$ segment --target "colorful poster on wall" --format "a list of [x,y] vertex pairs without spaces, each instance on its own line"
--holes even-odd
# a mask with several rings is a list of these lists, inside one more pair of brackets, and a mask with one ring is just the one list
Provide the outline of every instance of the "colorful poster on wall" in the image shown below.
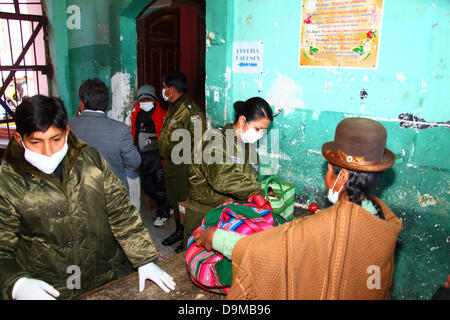
[[380,33],[382,21],[382,10],[383,0],[303,0],[301,23],[300,66],[335,67],[364,68],[377,68]]
[[264,42],[260,41],[255,42],[233,42],[233,58],[232,69],[233,73],[262,73],[263,69],[264,47]]

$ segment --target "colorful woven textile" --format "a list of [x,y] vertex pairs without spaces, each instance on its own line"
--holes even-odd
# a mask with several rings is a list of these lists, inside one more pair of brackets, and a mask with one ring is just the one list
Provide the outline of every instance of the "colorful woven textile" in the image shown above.
[[192,281],[201,288],[213,292],[223,294],[227,293],[231,284],[232,272],[231,261],[224,257],[221,253],[214,251],[208,251],[202,247],[197,247],[194,242],[194,235],[203,230],[210,228],[216,228],[236,232],[242,235],[247,235],[265,230],[284,223],[287,220],[278,215],[273,213],[270,202],[258,195],[250,195],[247,203],[231,202],[227,202],[208,212],[203,221],[201,226],[196,229],[188,239],[187,247],[186,260],[188,271]]

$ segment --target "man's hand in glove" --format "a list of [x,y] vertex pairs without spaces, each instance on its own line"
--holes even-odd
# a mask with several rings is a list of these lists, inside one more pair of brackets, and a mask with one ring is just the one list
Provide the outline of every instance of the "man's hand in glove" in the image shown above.
[[145,279],[149,279],[156,283],[159,287],[167,293],[175,289],[175,283],[172,277],[152,262],[144,265],[138,268],[139,282],[139,292],[143,291],[145,287]]
[[59,296],[60,294],[54,287],[43,281],[35,279],[23,277],[17,280],[14,285],[12,291],[12,298],[16,300],[56,300],[55,298]]

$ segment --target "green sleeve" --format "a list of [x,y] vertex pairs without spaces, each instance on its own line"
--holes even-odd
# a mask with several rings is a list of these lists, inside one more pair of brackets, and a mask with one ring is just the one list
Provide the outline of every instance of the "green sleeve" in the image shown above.
[[[252,178],[247,171],[247,173],[243,171],[243,164],[230,163],[226,163],[226,160],[223,160],[222,163],[212,163],[208,164],[203,161],[200,167],[209,185],[216,191],[223,194],[230,195],[236,199],[247,199],[250,194],[259,194],[261,189],[260,184],[256,177]],[[219,154],[214,154],[214,158],[219,159],[227,159],[224,155],[224,149],[219,149],[214,152]]]
[[235,232],[222,230],[221,229],[217,229],[214,234],[212,246],[213,246],[213,249],[223,254],[227,259],[232,260],[232,252],[235,245],[239,240],[245,237],[244,235],[241,235]]
[[163,129],[161,130],[160,137],[158,141],[158,148],[160,156],[164,159],[170,159],[172,150],[180,141],[178,140],[172,141],[172,136],[174,131],[178,129],[190,129],[186,127],[189,114],[185,109],[183,105],[178,107],[183,109],[179,110],[181,111],[175,113],[171,118],[166,120]]
[[11,299],[11,290],[14,283],[21,277],[31,277],[27,272],[20,267],[16,260],[16,255],[17,245],[19,240],[20,218],[13,206],[3,195],[0,195],[0,287],[1,299]]
[[104,184],[106,199],[106,206],[108,214],[108,218],[112,232],[124,251],[128,259],[135,269],[136,268],[150,262],[158,257],[158,253],[154,245],[146,227],[142,221],[140,216],[135,207],[131,204],[124,185],[120,181],[113,173],[105,159],[101,157],[104,170]]
[[176,129],[174,125],[169,122],[165,126],[161,131],[160,137],[158,141],[158,149],[160,156],[164,159],[169,159],[170,157],[171,151],[173,147],[173,144],[171,140],[172,132]]

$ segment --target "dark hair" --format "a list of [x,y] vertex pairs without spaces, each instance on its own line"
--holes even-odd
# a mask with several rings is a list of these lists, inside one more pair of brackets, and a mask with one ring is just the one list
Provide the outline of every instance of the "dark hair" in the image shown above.
[[104,82],[98,79],[89,79],[84,81],[81,85],[79,89],[79,98],[83,103],[86,109],[93,110],[98,110],[105,111],[108,105],[109,97],[109,91]]
[[[346,183],[346,190],[349,197],[350,202],[357,203],[355,204],[361,205],[361,196],[371,201],[377,211],[378,215],[384,220],[384,215],[380,207],[376,201],[371,197],[371,191],[375,189],[375,188],[381,180],[382,172],[363,172],[346,169],[349,173],[349,178]],[[335,165],[332,165],[335,174],[339,174],[339,172],[343,169]]]
[[17,107],[15,115],[16,131],[23,136],[29,135],[36,131],[45,132],[49,127],[54,126],[65,131],[68,123],[68,116],[63,102],[60,98],[54,97],[49,97],[42,95],[36,95],[26,99]]
[[170,73],[166,74],[163,78],[163,83],[164,81],[167,86],[168,87],[174,87],[179,93],[184,94],[188,91],[188,84],[186,76],[182,73],[178,72],[172,72],[174,73]]
[[237,123],[240,116],[244,115],[247,121],[248,122],[258,120],[264,118],[266,118],[273,122],[273,113],[271,108],[267,101],[259,97],[254,97],[249,99],[244,102],[242,101],[238,101],[234,103],[235,117],[235,123]]

